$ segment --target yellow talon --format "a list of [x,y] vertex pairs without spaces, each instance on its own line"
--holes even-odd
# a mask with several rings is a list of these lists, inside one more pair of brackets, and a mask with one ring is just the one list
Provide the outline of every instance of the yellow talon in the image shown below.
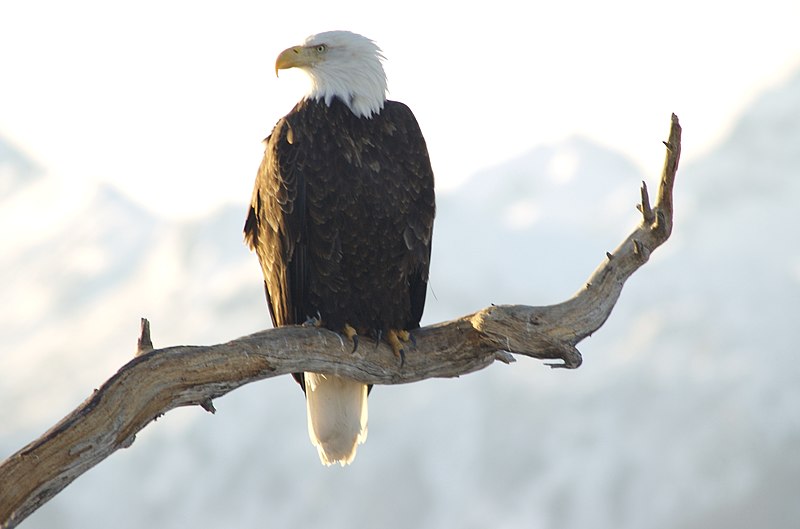
[[398,330],[390,329],[387,334],[387,342],[391,345],[394,355],[400,359],[401,363],[401,367],[403,366],[405,359],[404,343],[407,343],[410,339],[410,333],[406,330]]
[[358,334],[355,328],[350,325],[346,323],[343,329],[343,334],[349,339],[353,341],[353,349],[351,353],[355,352],[358,346]]
[[316,317],[309,316],[302,324],[303,327],[314,327],[318,328],[322,327],[322,321],[318,312]]
[[347,324],[344,325],[343,332],[344,334],[347,338],[352,340],[354,336],[357,336],[357,331],[351,325]]

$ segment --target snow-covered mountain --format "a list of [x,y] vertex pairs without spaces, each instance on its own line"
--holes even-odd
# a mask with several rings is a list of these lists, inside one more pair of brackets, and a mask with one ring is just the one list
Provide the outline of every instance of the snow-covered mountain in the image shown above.
[[24,187],[40,178],[43,172],[41,167],[19,151],[10,143],[5,139],[0,136],[0,197],[6,197],[11,195],[19,189]]
[[[800,311],[800,226],[796,215],[800,192],[800,79],[799,75],[755,102],[727,139],[703,160],[680,168],[677,185],[674,235],[628,283],[610,320],[580,347],[586,360],[577,371],[552,371],[531,360],[496,366],[464,378],[378,388],[371,395],[370,436],[351,468],[322,468],[307,438],[302,394],[288,378],[252,384],[216,401],[216,416],[197,409],[174,410],[139,434],[135,443],[85,474],[27,520],[22,527],[248,527],[314,525],[334,527],[717,528],[788,528],[800,520],[796,498],[800,472],[800,364],[796,360],[796,321]],[[257,262],[240,241],[245,202],[193,223],[171,224],[150,215],[102,185],[77,197],[76,207],[59,209],[59,193],[19,191],[0,199],[4,229],[25,230],[26,218],[61,212],[52,222],[16,240],[0,257],[0,337],[0,400],[0,458],[15,451],[74,407],[133,354],[140,315],[151,318],[156,345],[219,342],[269,325]],[[463,188],[439,197],[431,287],[425,319],[428,323],[462,315],[493,303],[548,304],[568,298],[639,220],[634,207],[642,178],[655,190],[659,167],[644,176],[623,156],[576,137],[479,172]]]

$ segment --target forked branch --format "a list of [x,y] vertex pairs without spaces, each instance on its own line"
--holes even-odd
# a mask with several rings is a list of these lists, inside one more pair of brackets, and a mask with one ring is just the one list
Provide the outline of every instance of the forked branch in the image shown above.
[[290,327],[267,330],[214,346],[182,346],[153,350],[147,321],[143,321],[137,356],[100,387],[86,401],[47,432],[0,464],[0,526],[12,528],[83,473],[117,450],[132,445],[137,432],[160,415],[178,406],[199,405],[213,413],[212,400],[252,381],[302,371],[335,373],[372,384],[401,384],[433,377],[455,377],[481,369],[498,360],[512,363],[514,354],[555,361],[551,367],[577,368],[583,360],[575,345],[601,327],[614,307],[625,281],[647,261],[651,252],[666,241],[673,227],[672,190],[680,156],[681,127],[673,114],[664,165],[655,206],[651,206],[645,183],[641,190],[641,223],[613,252],[608,254],[584,285],[570,300],[551,306],[493,306],[449,322],[432,325],[415,331],[416,346],[401,368],[387,345],[363,347],[351,355],[352,345],[334,332],[311,327]]

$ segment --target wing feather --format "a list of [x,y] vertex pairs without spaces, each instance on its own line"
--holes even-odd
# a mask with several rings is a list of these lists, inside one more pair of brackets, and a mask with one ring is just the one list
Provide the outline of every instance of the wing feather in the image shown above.
[[305,252],[303,247],[304,205],[305,196],[302,161],[297,158],[296,148],[287,140],[291,130],[288,116],[279,121],[265,142],[265,152],[257,174],[249,212],[244,229],[246,242],[257,254],[262,267],[268,304],[274,327],[302,322],[301,308],[296,301],[302,298],[305,286]]

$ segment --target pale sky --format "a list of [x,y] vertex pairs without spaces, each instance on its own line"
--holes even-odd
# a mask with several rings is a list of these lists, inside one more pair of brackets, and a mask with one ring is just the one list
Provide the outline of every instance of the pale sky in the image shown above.
[[654,179],[660,170],[670,114],[677,113],[684,128],[684,163],[699,157],[721,139],[742,110],[763,90],[777,84],[800,66],[800,1],[766,0],[754,3],[683,0],[659,3],[636,0],[522,2],[498,1],[452,7],[432,2],[358,2],[186,1],[4,0],[0,9],[0,134],[71,186],[108,180],[138,201],[173,219],[201,215],[224,202],[247,202],[262,151],[260,141],[304,93],[308,83],[300,71],[273,73],[277,53],[314,32],[345,28],[373,38],[384,50],[391,99],[403,101],[413,109],[426,136],[440,190],[453,187],[476,171],[543,144],[579,133],[626,154]]

